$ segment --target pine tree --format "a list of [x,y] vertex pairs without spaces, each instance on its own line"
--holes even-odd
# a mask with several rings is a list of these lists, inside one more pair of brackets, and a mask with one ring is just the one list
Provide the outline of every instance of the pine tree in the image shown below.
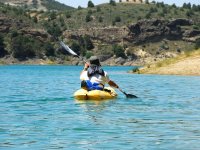
[[94,5],[92,1],[90,1],[92,0],[88,1],[88,7],[94,7]]

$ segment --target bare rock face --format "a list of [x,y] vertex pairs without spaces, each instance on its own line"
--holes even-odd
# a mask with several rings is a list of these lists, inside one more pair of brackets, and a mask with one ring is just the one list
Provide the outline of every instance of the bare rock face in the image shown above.
[[46,31],[37,29],[38,30],[34,29],[32,29],[26,28],[28,29],[23,29],[20,31],[24,34],[35,37],[41,41],[43,41],[49,39],[50,37],[47,33]]
[[183,35],[183,40],[190,42],[196,42],[199,38],[200,40],[200,30],[187,30],[189,31],[185,31],[185,33]]
[[113,61],[118,65],[123,65],[126,61],[124,58],[120,57],[118,58],[117,58]]
[[81,36],[87,35],[94,41],[106,43],[110,44],[122,42],[123,38],[127,36],[128,32],[128,28],[126,27],[106,27],[104,28],[94,28],[84,29],[74,30],[67,30],[64,32],[64,36],[71,39],[76,39],[76,40],[81,38]]
[[7,33],[13,30],[14,29],[18,31],[20,33],[30,36],[37,38],[42,41],[45,41],[50,38],[47,32],[43,30],[36,29],[30,28],[32,27],[28,24],[24,22],[22,21],[24,20],[19,20],[10,18],[2,15],[0,15],[0,33]]
[[5,33],[7,33],[8,32],[10,27],[11,27],[11,20],[8,20],[6,17],[0,16],[0,32]]
[[186,37],[192,37],[200,35],[200,30],[188,30],[184,32],[183,36]]
[[166,25],[171,27],[173,27],[171,28],[178,26],[178,25],[183,26],[188,26],[193,24],[193,22],[191,20],[179,18],[180,19],[176,19],[169,21],[170,22]]
[[1,14],[0,15],[0,28],[8,27],[6,28],[9,30],[11,29],[9,28],[15,27],[17,29],[21,29],[29,27],[30,25],[26,23],[22,20],[20,18],[20,20],[7,17]]
[[191,39],[197,36],[200,36],[200,31],[198,30],[191,30],[190,28],[190,31],[181,28],[184,26],[189,26],[194,25],[192,21],[188,19],[182,19],[166,20],[156,19],[153,19],[149,20],[142,20],[138,22],[127,27],[126,26],[122,27],[114,27],[96,28],[92,28],[75,30],[66,30],[63,35],[67,38],[79,40],[82,36],[87,35],[91,38],[91,40],[96,43],[119,44],[117,43],[125,42],[138,45],[143,43],[152,42],[158,42],[164,40],[162,39],[175,40],[185,40],[189,38]]
[[129,32],[127,37],[124,39],[130,42],[135,44],[139,44],[147,42],[155,42],[160,41],[164,39],[175,40],[183,40],[185,37],[198,36],[200,35],[200,31],[196,31],[192,30],[192,31],[183,30],[182,31],[181,26],[188,26],[192,25],[192,21],[187,19],[183,19],[165,20],[154,19],[150,20],[145,20],[139,21],[139,22],[128,27],[129,28]]
[[102,55],[98,56],[101,62],[105,61],[111,57],[111,55]]

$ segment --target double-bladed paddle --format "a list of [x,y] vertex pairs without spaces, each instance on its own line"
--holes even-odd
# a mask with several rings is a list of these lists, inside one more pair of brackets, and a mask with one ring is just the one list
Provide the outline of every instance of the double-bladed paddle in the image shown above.
[[88,63],[76,53],[65,44],[63,43],[65,42],[59,41],[60,44],[62,48],[68,52],[72,55],[81,59],[86,63]]
[[[81,59],[86,63],[88,63],[84,60],[77,54],[65,44],[63,43],[65,42],[60,41],[56,38],[54,38],[58,41],[59,41],[60,44],[62,48],[68,52],[72,55]],[[125,96],[126,94],[126,98],[137,98],[137,96],[130,94],[128,94],[122,90],[122,89],[118,87],[119,91],[121,91]]]
[[138,98],[138,97],[132,94],[128,94],[125,92],[120,88],[118,88],[120,92],[121,91],[125,96],[126,94],[126,98]]

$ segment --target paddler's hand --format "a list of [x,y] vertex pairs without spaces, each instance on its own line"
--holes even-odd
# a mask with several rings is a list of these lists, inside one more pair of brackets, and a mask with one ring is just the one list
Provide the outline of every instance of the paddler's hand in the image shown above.
[[90,64],[89,63],[85,63],[84,67],[84,71],[88,71],[86,70],[88,69]]

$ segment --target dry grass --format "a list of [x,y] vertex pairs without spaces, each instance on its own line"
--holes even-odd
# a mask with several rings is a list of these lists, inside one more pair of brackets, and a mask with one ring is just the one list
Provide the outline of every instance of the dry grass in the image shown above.
[[174,58],[167,59],[163,61],[156,63],[157,64],[148,65],[138,70],[137,73],[146,74],[164,74],[189,75],[200,75],[200,49],[192,51],[188,51],[184,53]]

